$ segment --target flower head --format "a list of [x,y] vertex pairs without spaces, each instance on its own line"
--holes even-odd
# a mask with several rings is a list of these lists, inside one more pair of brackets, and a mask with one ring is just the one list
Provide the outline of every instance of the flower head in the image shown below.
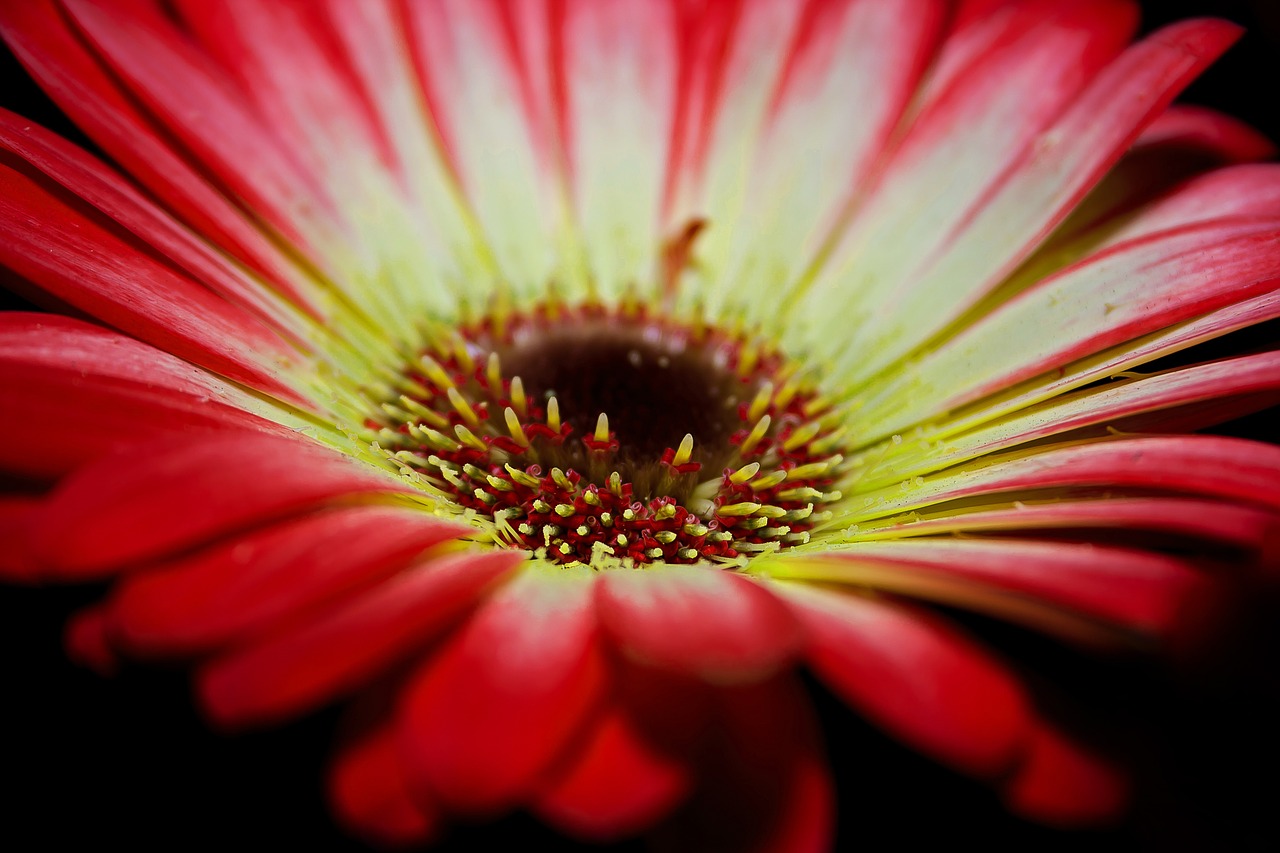
[[201,705],[215,724],[238,730],[349,700],[354,720],[328,780],[334,813],[357,834],[389,845],[427,841],[449,822],[527,809],[568,833],[600,841],[656,830],[691,849],[823,850],[833,831],[829,772],[797,669],[806,666],[857,711],[936,761],[996,785],[1015,812],[1053,823],[1092,822],[1123,806],[1123,775],[1050,719],[1004,663],[930,608],[966,608],[1088,647],[1152,650],[1208,583],[1209,557],[1254,558],[1278,523],[1280,452],[1271,446],[1186,432],[1273,402],[1280,378],[1277,352],[1198,360],[1194,347],[1280,314],[1280,175],[1264,139],[1217,113],[1168,105],[1238,34],[1223,21],[1186,21],[1130,45],[1137,14],[1125,0],[835,0],[591,0],[114,4],[99,0],[44,0],[0,7],[0,29],[21,61],[115,164],[114,168],[14,115],[0,112],[0,261],[13,279],[71,311],[0,317],[0,464],[24,484],[0,506],[10,579],[112,582],[110,594],[69,627],[72,652],[105,668],[122,659],[191,661]]

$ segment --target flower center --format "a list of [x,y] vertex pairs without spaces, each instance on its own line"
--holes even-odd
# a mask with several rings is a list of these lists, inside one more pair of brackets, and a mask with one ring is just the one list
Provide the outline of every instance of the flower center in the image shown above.
[[780,352],[736,332],[648,317],[642,308],[609,310],[589,305],[490,318],[435,336],[433,345],[402,372],[399,398],[385,402],[370,423],[382,448],[459,506],[492,520],[497,539],[562,563],[732,562],[748,555],[807,542],[823,503],[835,500],[840,437],[823,419],[831,409]]

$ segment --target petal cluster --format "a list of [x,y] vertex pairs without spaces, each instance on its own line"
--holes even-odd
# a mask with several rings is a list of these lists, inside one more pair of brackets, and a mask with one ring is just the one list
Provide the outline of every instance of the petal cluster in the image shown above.
[[[1089,650],[1149,654],[1175,638],[1226,567],[1264,560],[1280,529],[1280,448],[1193,432],[1280,400],[1280,354],[1209,355],[1197,348],[1280,316],[1280,171],[1268,142],[1228,117],[1170,103],[1239,33],[1224,21],[1184,21],[1131,44],[1138,18],[1128,0],[529,0],[138,2],[32,0],[0,5],[0,32],[29,72],[99,147],[105,161],[4,110],[0,121],[0,272],[51,312],[0,314],[0,577],[16,582],[109,582],[107,594],[68,625],[69,653],[103,671],[137,660],[190,664],[200,705],[214,726],[234,730],[280,722],[341,700],[352,717],[327,780],[334,815],[354,833],[386,846],[430,842],[450,824],[524,809],[577,838],[605,842],[651,831],[675,849],[820,851],[832,845],[835,815],[830,771],[799,670],[812,672],[859,714],[941,764],[994,785],[1015,813],[1057,825],[1110,818],[1128,795],[1124,772],[1056,719],[1009,665],[942,615],[943,608],[993,617]],[[646,509],[674,536],[598,561],[590,544],[549,556],[553,513],[588,525],[602,494],[627,495],[620,480],[502,465],[493,449],[522,453],[523,393],[498,379],[488,387],[511,418],[482,438],[466,429],[468,401],[434,411],[456,380],[435,382],[425,352],[533,309],[637,317],[638,335],[664,324],[767,343],[799,366],[801,396],[738,401],[756,425],[790,405],[825,452],[785,461],[814,475],[785,486],[725,467],[715,516],[661,497]],[[731,526],[768,503],[803,525],[726,544],[707,538],[704,520]],[[419,424],[387,424],[388,399],[446,422],[456,436],[408,448]],[[485,484],[535,508],[538,530],[506,532]],[[683,443],[661,460],[681,477],[698,474]],[[587,451],[615,451],[604,417]]]

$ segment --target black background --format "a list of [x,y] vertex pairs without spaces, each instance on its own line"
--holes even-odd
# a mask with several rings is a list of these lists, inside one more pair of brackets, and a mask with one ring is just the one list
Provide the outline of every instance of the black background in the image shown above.
[[[837,845],[840,850],[912,849],[972,840],[998,850],[1280,850],[1280,741],[1275,733],[1280,707],[1276,677],[1279,606],[1263,594],[1238,616],[1234,631],[1193,663],[1176,667],[1087,658],[1021,631],[969,620],[968,625],[1022,669],[1038,693],[1077,712],[1089,732],[1132,766],[1141,792],[1129,817],[1106,831],[1060,832],[1012,819],[989,790],[937,767],[887,739],[813,684],[839,789],[841,817]],[[72,849],[111,844],[130,849],[363,849],[333,826],[323,804],[321,781],[336,717],[331,711],[270,732],[225,738],[208,730],[191,704],[182,673],[133,668],[107,680],[66,663],[61,644],[62,623],[76,607],[100,597],[100,589],[0,590],[0,802],[0,846],[14,850]],[[1249,31],[1239,45],[1189,90],[1182,100],[1219,107],[1280,140],[1280,0],[1151,2],[1145,2],[1145,29],[1186,16],[1212,14],[1244,24]],[[525,817],[454,831],[441,850],[500,849],[516,844],[555,849],[579,849]],[[0,61],[0,103],[79,141],[84,142],[5,54]],[[1229,433],[1273,440],[1268,417],[1255,416],[1225,428]]]

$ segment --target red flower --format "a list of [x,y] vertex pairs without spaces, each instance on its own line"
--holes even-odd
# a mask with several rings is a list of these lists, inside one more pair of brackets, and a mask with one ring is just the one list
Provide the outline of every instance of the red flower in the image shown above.
[[124,659],[190,662],[207,716],[227,730],[278,722],[347,699],[354,719],[328,779],[334,814],[355,833],[386,845],[428,841],[448,822],[526,809],[570,835],[605,841],[646,832],[691,849],[824,850],[833,836],[832,783],[797,667],[805,666],[857,711],[924,755],[996,786],[1014,812],[1058,825],[1104,820],[1124,805],[1125,776],[1050,720],[1007,666],[929,607],[960,607],[1101,649],[1157,646],[1209,584],[1210,554],[1260,555],[1280,511],[1280,449],[1243,440],[1183,434],[1270,403],[1280,382],[1280,353],[1155,363],[1280,313],[1280,174],[1266,142],[1229,118],[1168,104],[1238,33],[1208,19],[1174,25],[1128,47],[1137,19],[1129,2],[678,0],[111,4],[94,0],[38,1],[0,7],[0,29],[21,61],[121,171],[9,113],[0,113],[0,265],[62,313],[0,316],[0,465],[22,485],[0,503],[4,575],[14,581],[111,581],[111,593],[69,626],[71,654],[103,670]]

